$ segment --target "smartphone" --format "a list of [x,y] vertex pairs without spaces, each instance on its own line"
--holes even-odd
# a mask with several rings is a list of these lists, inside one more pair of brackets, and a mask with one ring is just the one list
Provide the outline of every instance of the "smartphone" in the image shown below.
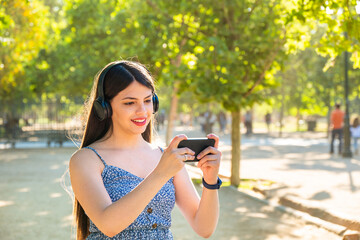
[[182,148],[186,147],[190,149],[195,152],[195,159],[193,160],[188,160],[185,162],[196,162],[200,160],[198,158],[197,160],[197,155],[205,149],[210,146],[214,147],[215,143],[215,141],[214,139],[202,138],[190,138],[186,140],[183,140],[179,143],[178,148]]

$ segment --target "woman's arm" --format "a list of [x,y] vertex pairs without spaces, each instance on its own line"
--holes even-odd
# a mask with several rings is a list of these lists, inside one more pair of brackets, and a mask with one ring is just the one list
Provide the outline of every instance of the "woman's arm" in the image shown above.
[[181,140],[186,139],[186,136],[176,136],[173,140],[169,147],[164,153],[157,167],[131,192],[114,203],[113,204],[103,184],[101,173],[102,163],[96,159],[90,159],[96,157],[96,155],[90,155],[87,150],[81,150],[72,156],[69,167],[72,187],[77,199],[89,217],[100,230],[106,235],[110,237],[114,236],[130,225],[140,214],[165,183],[183,167],[184,154],[192,155],[192,150],[184,148],[177,150],[177,145]]
[[[174,177],[174,183],[176,191],[176,202],[182,212],[196,233],[205,238],[210,237],[214,231],[215,231],[219,216],[219,209],[218,190],[211,190],[203,187],[202,195],[200,200],[185,167]],[[215,139],[215,147],[203,151],[198,158],[201,159],[198,164],[198,166],[203,172],[204,180],[209,184],[216,184],[220,161],[221,153],[217,150],[218,144],[218,138],[212,134],[207,137]],[[204,156],[209,153],[211,155]]]
[[132,223],[161,188],[165,183],[169,179],[165,176],[157,173],[155,170],[151,173],[131,192],[114,203],[113,204],[103,184],[101,176],[101,165],[97,163],[101,161],[91,161],[88,156],[87,158],[82,154],[76,154],[71,158],[69,167],[72,187],[77,199],[89,217],[100,230],[101,232],[110,237],[116,235]]
[[203,187],[201,199],[195,189],[185,167],[174,177],[174,183],[176,191],[176,203],[179,208],[191,226],[197,234],[205,238],[210,237],[215,230],[218,221],[219,213],[218,190],[210,190]]

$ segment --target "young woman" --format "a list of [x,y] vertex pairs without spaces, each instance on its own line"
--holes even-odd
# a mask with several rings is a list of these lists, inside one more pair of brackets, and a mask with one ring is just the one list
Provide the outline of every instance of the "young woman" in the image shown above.
[[217,149],[219,140],[217,136],[211,134],[207,137],[215,140],[215,147],[209,147],[197,156],[200,160],[197,166],[203,171],[203,191],[200,199],[186,170],[184,161],[194,159],[194,152],[187,148],[177,148],[180,141],[186,139],[185,135],[176,136],[165,150],[151,144],[153,113],[157,111],[158,102],[152,77],[144,66],[136,62],[124,61],[110,63],[104,67],[96,77],[90,98],[88,103],[89,107],[88,116],[80,149],[74,153],[70,160],[69,167],[72,187],[75,195],[74,212],[77,225],[77,239],[173,239],[170,229],[171,222],[171,211],[176,203],[196,233],[203,237],[209,237],[215,230],[219,215],[219,205],[217,189],[222,185],[218,175],[221,156],[221,152]]
[[352,126],[350,127],[351,135],[353,139],[353,142],[354,154],[358,155],[358,140],[360,137],[360,130],[359,119],[360,118],[356,117],[353,122]]

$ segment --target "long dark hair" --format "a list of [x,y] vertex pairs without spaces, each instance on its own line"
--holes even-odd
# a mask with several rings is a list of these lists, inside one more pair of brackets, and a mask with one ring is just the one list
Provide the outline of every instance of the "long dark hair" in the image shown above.
[[[110,65],[115,63],[119,63],[110,68],[110,69],[106,74],[103,84],[104,94],[105,100],[109,102],[113,98],[120,92],[129,86],[134,81],[136,81],[152,90],[153,94],[155,90],[154,82],[148,70],[140,63],[129,61],[119,61],[110,63],[101,70],[95,77],[93,87],[90,96],[84,106],[84,115],[86,116],[85,120],[80,148],[85,147],[100,139],[104,138],[106,134],[111,136],[112,130],[112,122],[111,117],[102,121],[99,121],[94,112],[93,103],[98,96],[98,84],[100,73]],[[89,218],[75,196],[74,205],[74,211],[76,226],[77,240],[84,240],[89,234],[89,224],[90,226]],[[153,120],[151,120],[148,125],[142,136],[148,142],[152,142],[152,136]]]

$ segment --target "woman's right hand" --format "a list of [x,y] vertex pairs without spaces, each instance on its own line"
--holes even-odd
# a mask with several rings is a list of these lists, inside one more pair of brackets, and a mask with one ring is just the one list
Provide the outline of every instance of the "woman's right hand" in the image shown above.
[[160,174],[167,177],[168,178],[175,176],[177,172],[181,170],[184,166],[186,160],[193,160],[195,157],[195,152],[188,148],[178,148],[178,144],[183,140],[187,140],[187,136],[182,134],[183,135],[178,135],[172,139],[171,143],[169,145],[165,150],[155,170]]

